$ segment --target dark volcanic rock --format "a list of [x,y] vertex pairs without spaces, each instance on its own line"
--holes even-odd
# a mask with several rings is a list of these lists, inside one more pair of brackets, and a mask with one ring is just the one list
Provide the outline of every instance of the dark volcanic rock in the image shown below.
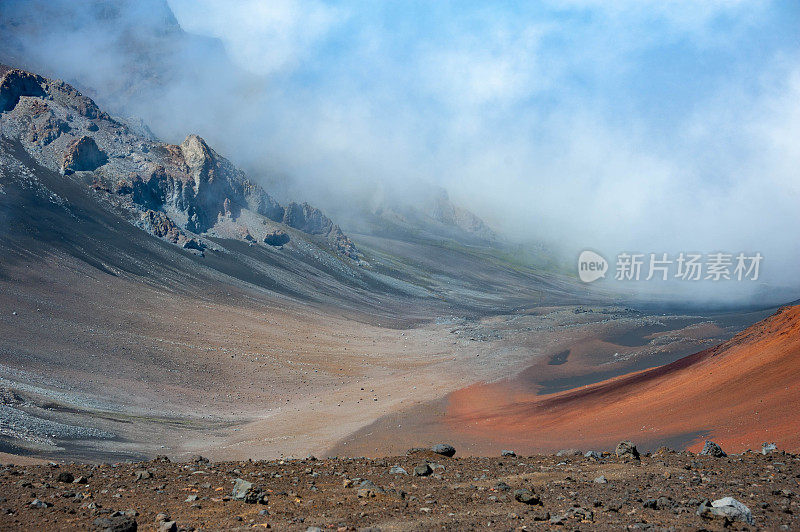
[[455,456],[456,450],[452,445],[446,444],[437,444],[431,447],[432,452],[445,456],[450,457]]
[[182,232],[177,226],[165,213],[151,210],[147,210],[142,216],[142,222],[147,230],[152,234],[160,238],[163,238],[172,243],[177,243],[181,241],[181,237],[185,237]]
[[431,475],[433,471],[428,464],[424,464],[414,467],[413,472],[414,476],[426,476]]
[[269,245],[274,246],[282,246],[290,241],[289,235],[285,232],[280,230],[276,230],[269,233],[264,237],[264,242]]
[[727,456],[720,446],[713,441],[707,440],[705,443],[703,448],[700,453],[702,455],[706,455],[714,457],[723,457]]
[[617,457],[625,459],[640,460],[640,456],[638,451],[635,445],[630,441],[621,441],[617,446],[615,450]]
[[72,473],[68,472],[62,472],[57,476],[57,480],[58,482],[67,483],[71,483],[74,481],[74,477]]
[[530,489],[525,488],[521,489],[514,490],[514,499],[519,502],[526,504],[532,505],[541,504],[541,501]]
[[266,504],[266,498],[261,489],[250,482],[237,477],[234,483],[234,486],[232,492],[232,497],[237,500],[241,500],[249,504],[262,503]]
[[41,509],[48,508],[52,506],[52,504],[48,502],[39,500],[40,499],[34,499],[29,505],[30,508]]
[[121,515],[105,517],[96,518],[92,523],[90,530],[94,532],[135,532],[138,528],[136,520],[132,517]]
[[62,166],[62,172],[67,173],[77,171],[93,171],[105,164],[108,160],[106,154],[99,149],[93,138],[84,136],[74,142],[69,146],[64,158]]

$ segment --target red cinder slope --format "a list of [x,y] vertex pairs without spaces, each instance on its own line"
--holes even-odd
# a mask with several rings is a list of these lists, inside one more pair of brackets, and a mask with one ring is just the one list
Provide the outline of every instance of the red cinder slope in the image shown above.
[[631,374],[561,393],[545,396],[508,391],[502,384],[477,385],[452,393],[448,403],[446,420],[450,428],[467,440],[503,442],[522,451],[539,451],[570,447],[609,447],[622,439],[631,439],[648,446],[663,444],[686,445],[697,451],[703,438],[711,438],[730,452],[740,452],[748,448],[758,449],[763,441],[776,442],[781,449],[800,451],[800,306],[782,307],[777,313],[745,330],[727,342],[663,366]]

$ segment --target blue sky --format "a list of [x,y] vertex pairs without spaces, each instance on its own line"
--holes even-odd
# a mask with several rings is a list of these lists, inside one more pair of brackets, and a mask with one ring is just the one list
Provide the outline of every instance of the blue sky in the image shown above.
[[314,195],[326,196],[329,189],[363,190],[366,185],[388,188],[416,179],[438,183],[505,233],[522,238],[544,235],[582,247],[652,251],[768,247],[775,264],[794,265],[800,258],[800,247],[766,236],[800,223],[800,86],[800,2],[728,0],[548,0],[539,2],[413,1],[372,2],[292,0],[257,1],[169,0],[181,25],[189,32],[217,36],[237,64],[266,80],[260,101],[264,155]]

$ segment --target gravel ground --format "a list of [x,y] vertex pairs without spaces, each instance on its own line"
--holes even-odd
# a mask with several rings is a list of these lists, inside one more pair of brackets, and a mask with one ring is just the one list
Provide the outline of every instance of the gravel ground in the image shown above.
[[[664,449],[637,459],[606,452],[589,458],[579,451],[564,451],[557,455],[450,458],[425,450],[385,459],[314,459],[254,462],[208,462],[199,458],[189,463],[173,463],[161,458],[149,462],[93,465],[59,464],[3,467],[0,472],[3,495],[0,505],[0,529],[63,530],[81,529],[134,530],[134,521],[139,530],[240,530],[264,527],[282,530],[358,530],[370,527],[374,530],[457,530],[495,528],[502,530],[592,529],[753,530],[791,530],[800,526],[797,498],[800,456],[777,452],[766,455],[754,452],[718,458]],[[714,501],[730,496],[745,506],[751,517],[730,507],[698,512],[705,500]],[[239,494],[251,502],[234,498],[237,478]]]

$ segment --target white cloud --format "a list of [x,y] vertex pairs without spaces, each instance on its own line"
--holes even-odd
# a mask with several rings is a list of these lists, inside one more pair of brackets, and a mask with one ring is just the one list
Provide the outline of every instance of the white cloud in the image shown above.
[[341,23],[346,16],[343,11],[316,0],[239,0],[235,1],[213,0],[168,0],[183,28],[190,32],[213,36],[221,39],[232,58],[242,67],[256,74],[268,74],[295,67],[312,53],[314,46],[327,35],[332,28]]

